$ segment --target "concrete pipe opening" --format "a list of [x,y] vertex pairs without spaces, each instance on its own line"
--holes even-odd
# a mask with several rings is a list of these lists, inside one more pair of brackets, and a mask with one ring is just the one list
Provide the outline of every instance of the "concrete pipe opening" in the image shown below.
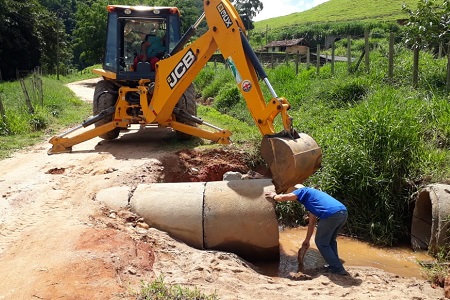
[[163,231],[195,248],[225,251],[234,253],[249,261],[272,260],[279,260],[279,236],[277,219],[273,202],[265,198],[264,192],[275,189],[270,179],[254,179],[252,180],[243,180],[204,182],[141,184],[135,190],[130,202],[132,211],[143,217],[146,223],[153,227]]
[[411,229],[411,244],[414,250],[429,250],[433,253],[435,253],[448,242],[450,218],[450,185],[440,184],[434,184],[427,186],[420,191],[414,207]]

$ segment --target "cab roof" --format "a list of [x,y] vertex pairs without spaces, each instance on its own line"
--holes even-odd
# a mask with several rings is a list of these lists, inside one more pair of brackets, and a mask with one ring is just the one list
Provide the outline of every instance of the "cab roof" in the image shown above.
[[177,7],[161,6],[140,6],[118,5],[108,5],[107,8],[108,12],[116,12],[125,14],[129,14],[139,12],[150,12],[156,14],[176,14],[180,15],[180,13]]

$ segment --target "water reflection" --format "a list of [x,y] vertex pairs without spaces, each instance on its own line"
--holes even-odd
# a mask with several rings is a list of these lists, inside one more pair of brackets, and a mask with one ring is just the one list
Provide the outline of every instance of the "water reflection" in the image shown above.
[[[339,257],[344,261],[344,266],[352,266],[375,267],[403,277],[411,277],[422,278],[422,273],[421,268],[417,261],[430,261],[433,259],[425,252],[415,252],[411,249],[406,247],[402,248],[381,248],[372,246],[357,240],[346,237],[338,236]],[[287,277],[290,272],[297,272],[297,252],[306,235],[306,227],[301,227],[297,228],[280,230],[280,263],[264,264],[256,264],[265,275],[276,277]],[[321,258],[314,243],[314,235],[311,240],[311,247],[306,254],[304,263],[306,269],[312,268],[316,265],[320,265],[324,262],[317,260]]]

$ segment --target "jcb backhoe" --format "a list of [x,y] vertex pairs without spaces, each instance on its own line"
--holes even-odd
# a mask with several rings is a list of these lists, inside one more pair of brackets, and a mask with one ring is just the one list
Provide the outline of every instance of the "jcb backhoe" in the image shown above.
[[[49,154],[72,151],[72,146],[98,136],[107,140],[117,138],[121,129],[125,129],[132,124],[153,125],[172,128],[180,138],[195,136],[222,144],[229,144],[231,133],[206,122],[196,116],[195,90],[192,83],[195,78],[218,49],[233,71],[236,83],[246,102],[248,108],[263,137],[260,153],[269,166],[277,192],[282,192],[305,180],[320,167],[322,155],[320,147],[308,134],[299,133],[292,127],[292,119],[287,112],[290,106],[286,99],[277,95],[269,81],[266,74],[246,38],[244,25],[234,6],[227,0],[204,0],[204,12],[182,37],[180,30],[180,13],[176,7],[158,7],[108,5],[108,23],[103,68],[93,71],[104,78],[96,84],[93,102],[93,115],[79,126],[50,139],[51,147]],[[144,57],[140,52],[144,42],[150,39],[159,38],[163,47],[156,57]],[[191,40],[200,24],[205,18],[209,29],[192,43]],[[259,84],[260,79],[266,84],[272,96],[266,103]],[[284,129],[277,134],[274,128],[274,118],[280,115]],[[68,135],[82,127],[87,127],[93,124],[96,127],[68,138]],[[202,129],[197,125],[205,125],[209,130]]]

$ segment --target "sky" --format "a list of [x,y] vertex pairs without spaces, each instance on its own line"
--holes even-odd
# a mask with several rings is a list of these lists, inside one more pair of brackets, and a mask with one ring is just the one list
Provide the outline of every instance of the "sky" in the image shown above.
[[263,4],[263,9],[252,21],[259,21],[275,17],[287,15],[295,12],[299,12],[307,10],[320,4],[329,1],[327,0],[260,0]]

